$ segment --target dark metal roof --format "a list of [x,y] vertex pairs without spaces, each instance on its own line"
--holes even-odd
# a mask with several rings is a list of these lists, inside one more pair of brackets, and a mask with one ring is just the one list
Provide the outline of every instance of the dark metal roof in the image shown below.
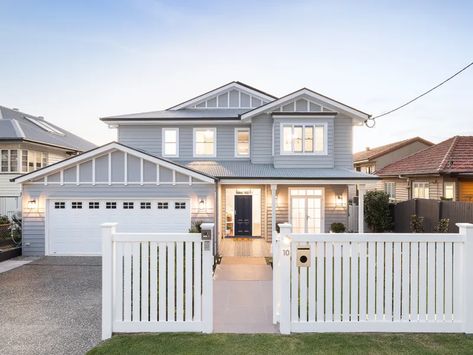
[[[94,148],[94,144],[63,129],[47,121],[40,117],[33,116],[19,111],[0,106],[0,140],[5,141],[21,141],[30,142],[52,146],[79,152],[88,150]],[[50,132],[42,128],[33,122],[44,123],[60,132],[61,134]]]

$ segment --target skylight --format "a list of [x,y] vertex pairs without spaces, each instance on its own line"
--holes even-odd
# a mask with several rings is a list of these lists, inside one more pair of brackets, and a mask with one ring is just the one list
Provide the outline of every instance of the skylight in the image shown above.
[[27,120],[41,128],[46,131],[52,133],[59,135],[64,135],[64,133],[51,125],[48,123],[39,119],[38,119],[31,117],[24,116]]

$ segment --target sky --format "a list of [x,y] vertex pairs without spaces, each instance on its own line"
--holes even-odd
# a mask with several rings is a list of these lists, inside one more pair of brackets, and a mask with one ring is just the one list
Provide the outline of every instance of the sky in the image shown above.
[[[96,144],[103,144],[116,139],[116,132],[99,121],[98,117],[164,109],[234,80],[238,80],[280,97],[304,86],[375,116],[401,104],[438,83],[473,61],[473,1],[304,1],[300,0],[246,1],[99,0],[54,1],[0,0],[0,105],[17,108],[26,113],[43,116],[48,120]],[[454,135],[473,135],[473,67],[436,91],[404,109],[377,120],[376,128],[356,127],[354,134],[354,151],[416,136],[438,142]]]

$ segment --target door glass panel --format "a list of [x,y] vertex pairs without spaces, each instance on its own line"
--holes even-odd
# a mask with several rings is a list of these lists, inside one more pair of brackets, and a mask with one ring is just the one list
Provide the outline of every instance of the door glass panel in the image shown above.
[[307,197],[307,233],[321,233],[321,215],[322,209],[321,199],[316,197]]
[[293,197],[291,203],[292,208],[291,209],[292,220],[293,230],[294,233],[305,233],[305,222],[306,218],[305,207],[305,197]]

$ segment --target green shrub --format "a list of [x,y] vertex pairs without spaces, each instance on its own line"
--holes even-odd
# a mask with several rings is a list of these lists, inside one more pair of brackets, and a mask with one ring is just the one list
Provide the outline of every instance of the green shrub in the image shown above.
[[434,229],[435,232],[440,233],[448,233],[449,225],[449,219],[447,218],[443,218],[439,220],[437,225]]
[[424,217],[420,216],[418,216],[414,214],[415,215],[411,215],[410,220],[410,231],[413,233],[423,233],[424,231]]
[[383,232],[388,231],[392,229],[392,219],[390,211],[389,195],[382,191],[370,191],[366,193],[364,200],[364,209],[365,221],[370,229],[374,232]]
[[346,230],[346,228],[344,224],[343,223],[335,222],[333,223],[332,223],[330,228],[331,232],[336,233],[344,233]]
[[195,222],[192,222],[190,230],[189,228],[189,233],[201,233],[201,223],[202,225],[203,221],[194,221]]

